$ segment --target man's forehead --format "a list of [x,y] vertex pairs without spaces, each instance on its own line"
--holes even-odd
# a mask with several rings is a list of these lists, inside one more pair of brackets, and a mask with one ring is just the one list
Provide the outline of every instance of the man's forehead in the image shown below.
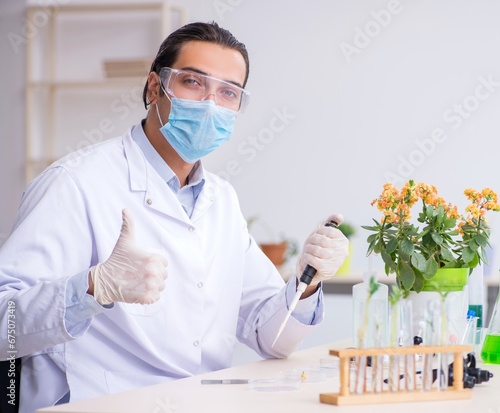
[[190,41],[183,44],[176,60],[173,65],[173,68],[181,69],[186,68],[195,68],[199,71],[213,77],[233,83],[241,85],[244,83],[246,72],[246,64],[242,55],[238,50],[214,43],[210,42],[196,41]]

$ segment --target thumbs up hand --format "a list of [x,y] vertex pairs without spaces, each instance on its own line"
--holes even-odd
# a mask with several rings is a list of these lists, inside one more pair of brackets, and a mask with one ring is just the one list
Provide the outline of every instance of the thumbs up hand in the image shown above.
[[160,297],[160,293],[164,290],[165,286],[167,260],[163,255],[145,250],[135,245],[134,223],[132,217],[125,208],[122,212],[123,221],[120,235],[108,260],[91,268],[90,277],[93,285],[93,294],[96,301],[103,305],[118,302],[149,304],[156,302]]

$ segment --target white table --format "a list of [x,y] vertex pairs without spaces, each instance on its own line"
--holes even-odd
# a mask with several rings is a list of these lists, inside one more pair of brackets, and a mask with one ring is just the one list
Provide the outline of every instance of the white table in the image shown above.
[[300,351],[283,360],[267,360],[235,367],[206,374],[99,398],[38,410],[38,413],[185,413],[197,412],[264,413],[270,412],[303,413],[316,412],[361,413],[371,412],[396,413],[447,412],[460,413],[500,413],[500,365],[482,365],[496,375],[489,382],[478,385],[472,391],[473,397],[469,400],[350,406],[340,407],[319,403],[319,393],[337,392],[339,388],[338,376],[328,379],[322,383],[301,383],[299,390],[280,392],[261,392],[250,390],[246,384],[218,385],[202,385],[199,381],[203,378],[219,379],[240,378],[265,378],[274,376],[279,370],[300,369],[319,364],[320,358],[327,357],[330,349],[337,348],[345,348],[349,341],[328,344]]

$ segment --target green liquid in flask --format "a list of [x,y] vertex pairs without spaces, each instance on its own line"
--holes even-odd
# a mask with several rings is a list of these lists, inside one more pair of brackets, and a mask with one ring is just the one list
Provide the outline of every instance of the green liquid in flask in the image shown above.
[[500,364],[500,335],[487,334],[485,338],[481,353],[482,360],[486,363],[496,364]]

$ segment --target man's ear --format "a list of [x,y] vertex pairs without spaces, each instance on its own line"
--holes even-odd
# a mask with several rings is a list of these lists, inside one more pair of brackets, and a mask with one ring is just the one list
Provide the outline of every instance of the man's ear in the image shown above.
[[158,74],[154,72],[150,72],[148,76],[147,98],[148,102],[152,104],[156,104],[159,98],[160,88],[160,81],[159,76]]

